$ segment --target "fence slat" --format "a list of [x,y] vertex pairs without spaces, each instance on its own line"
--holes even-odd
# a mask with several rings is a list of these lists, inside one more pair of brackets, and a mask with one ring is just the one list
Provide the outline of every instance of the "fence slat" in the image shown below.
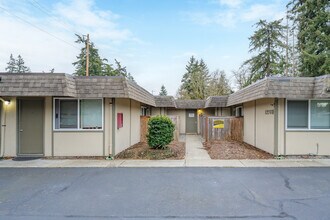
[[[200,126],[201,136],[206,140],[204,141],[219,140],[225,140],[229,139],[232,140],[243,141],[243,118],[238,118],[230,116],[231,117],[218,117],[214,116],[210,117],[204,116],[200,116]],[[214,128],[214,122],[217,120],[222,120],[224,124],[224,128]]]

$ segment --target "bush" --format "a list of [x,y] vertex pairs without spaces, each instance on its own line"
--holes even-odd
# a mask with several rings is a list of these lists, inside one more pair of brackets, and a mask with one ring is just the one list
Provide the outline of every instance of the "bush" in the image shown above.
[[154,117],[150,118],[148,124],[148,131],[147,138],[148,144],[151,148],[158,149],[164,149],[173,139],[173,133],[175,129],[175,126],[171,119],[166,116],[159,115]]

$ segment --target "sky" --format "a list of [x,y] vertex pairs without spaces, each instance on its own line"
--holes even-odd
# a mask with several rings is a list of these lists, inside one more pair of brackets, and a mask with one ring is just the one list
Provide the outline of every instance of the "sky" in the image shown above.
[[155,95],[159,93],[162,83],[166,88],[169,95],[175,95],[180,85],[182,76],[185,71],[185,66],[191,56],[204,60],[211,71],[224,70],[230,82],[234,87],[235,81],[231,71],[237,70],[242,63],[251,56],[249,52],[249,38],[255,30],[254,24],[260,19],[272,20],[284,17],[287,0],[109,0],[105,1],[89,0],[0,0],[0,71],[5,71],[11,53],[15,58],[20,54],[32,72],[46,72],[54,68],[56,72],[72,74],[76,68],[72,65],[82,46],[74,42],[76,38],[75,33],[82,35],[89,34],[91,40],[99,50],[100,57],[107,58],[112,64],[116,58],[123,64],[132,75],[137,83]]

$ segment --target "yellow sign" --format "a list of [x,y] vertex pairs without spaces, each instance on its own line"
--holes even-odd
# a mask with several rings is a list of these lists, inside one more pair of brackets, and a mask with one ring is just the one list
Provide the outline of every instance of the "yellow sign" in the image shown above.
[[224,120],[214,120],[213,125],[214,123],[213,128],[223,129],[224,127]]

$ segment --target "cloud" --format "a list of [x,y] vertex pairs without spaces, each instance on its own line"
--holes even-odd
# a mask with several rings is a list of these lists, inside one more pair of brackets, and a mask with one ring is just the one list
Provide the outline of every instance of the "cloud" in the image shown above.
[[212,25],[214,24],[219,25],[223,27],[228,27],[226,28],[234,27],[236,23],[235,13],[233,11],[229,10],[230,11],[220,11],[212,14],[199,12],[191,12],[185,13],[186,17],[192,22],[199,25]]
[[285,11],[280,9],[280,8],[278,5],[274,4],[267,4],[269,5],[261,4],[256,4],[254,5],[253,5],[248,9],[244,12],[242,13],[241,18],[244,21],[255,21],[261,19],[269,19],[271,20],[283,18],[285,15]]
[[213,13],[200,11],[191,12],[187,12],[183,14],[192,22],[199,25],[218,25],[222,27],[228,28],[232,28],[237,27],[237,25],[249,22],[255,22],[260,19],[264,19],[271,20],[283,18],[285,15],[285,10],[279,1],[274,2],[269,4],[251,4],[253,5],[243,7],[242,4],[243,1],[239,0],[219,0],[218,4],[228,6],[227,8],[219,7]]
[[[4,30],[1,34],[0,49],[0,71],[4,71],[7,63],[12,52],[15,57],[20,53],[25,60],[26,65],[36,72],[47,71],[54,67],[56,72],[66,72],[70,73],[74,71],[74,67],[72,65],[80,51],[81,46],[74,43],[76,39],[74,33],[84,34],[89,33],[93,42],[100,48],[98,45],[107,45],[108,50],[112,51],[120,44],[127,42],[134,44],[139,44],[140,40],[128,29],[121,27],[119,23],[121,17],[111,11],[100,9],[95,6],[94,1],[88,0],[75,0],[57,3],[54,5],[48,5],[47,8],[42,4],[44,10],[40,10],[32,1],[0,1],[0,6],[8,11],[0,10],[0,27]],[[100,55],[108,53],[100,50]],[[56,36],[57,40],[52,36]]]
[[226,6],[235,8],[241,5],[242,4],[242,0],[219,0],[219,3],[222,5],[226,5]]

